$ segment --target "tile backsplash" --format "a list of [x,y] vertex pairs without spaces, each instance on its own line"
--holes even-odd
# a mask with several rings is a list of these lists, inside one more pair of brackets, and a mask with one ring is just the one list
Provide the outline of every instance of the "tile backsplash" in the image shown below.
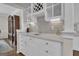
[[35,26],[31,25],[30,27],[31,31],[35,32],[46,33],[55,33],[59,32],[63,30],[63,23],[59,21],[55,22],[50,21],[50,22],[45,21],[45,17],[44,16],[40,16],[38,17],[37,18],[37,23],[35,23]]

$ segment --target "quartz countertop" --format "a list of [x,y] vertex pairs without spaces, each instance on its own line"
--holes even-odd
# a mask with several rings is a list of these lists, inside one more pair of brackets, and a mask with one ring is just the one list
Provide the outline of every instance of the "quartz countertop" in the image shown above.
[[42,33],[30,32],[31,33],[20,32],[22,35],[29,36],[41,39],[50,40],[62,42],[65,40],[63,39],[70,39],[72,38],[68,38],[61,36],[63,35],[59,35],[48,33]]

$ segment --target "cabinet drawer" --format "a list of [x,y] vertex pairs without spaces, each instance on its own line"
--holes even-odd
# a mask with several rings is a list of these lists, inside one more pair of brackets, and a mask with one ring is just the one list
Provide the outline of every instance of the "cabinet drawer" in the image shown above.
[[40,48],[41,47],[41,43],[39,39],[35,38],[32,38],[32,37],[27,41],[28,43],[26,47],[26,54],[32,56],[40,56],[41,55],[39,47]]
[[49,41],[47,40],[40,39],[34,38],[31,38],[29,41],[27,50],[28,48],[29,50],[29,55],[33,55],[42,56],[57,56],[61,55],[61,53],[62,47],[60,42]]
[[41,47],[43,49],[40,49],[40,50],[45,52],[47,55],[52,56],[58,56],[62,55],[62,51],[61,53],[62,47],[61,42],[48,41],[44,41],[47,43],[45,45]]
[[21,36],[23,37],[20,41],[20,45],[21,49],[25,49],[25,51],[28,44],[29,36]]

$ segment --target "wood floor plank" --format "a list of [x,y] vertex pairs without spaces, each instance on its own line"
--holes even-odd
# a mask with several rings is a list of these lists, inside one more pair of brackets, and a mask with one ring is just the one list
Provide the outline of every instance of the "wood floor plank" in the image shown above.
[[16,50],[12,50],[6,53],[1,53],[0,56],[25,56],[21,53],[16,53]]

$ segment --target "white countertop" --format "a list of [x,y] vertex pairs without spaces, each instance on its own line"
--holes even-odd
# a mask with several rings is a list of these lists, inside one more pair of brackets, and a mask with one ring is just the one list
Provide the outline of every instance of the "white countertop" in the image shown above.
[[26,36],[30,36],[41,39],[50,40],[62,42],[65,41],[62,39],[72,39],[70,38],[63,37],[62,35],[51,34],[49,33],[41,33],[29,32],[31,33],[20,32],[21,34]]

